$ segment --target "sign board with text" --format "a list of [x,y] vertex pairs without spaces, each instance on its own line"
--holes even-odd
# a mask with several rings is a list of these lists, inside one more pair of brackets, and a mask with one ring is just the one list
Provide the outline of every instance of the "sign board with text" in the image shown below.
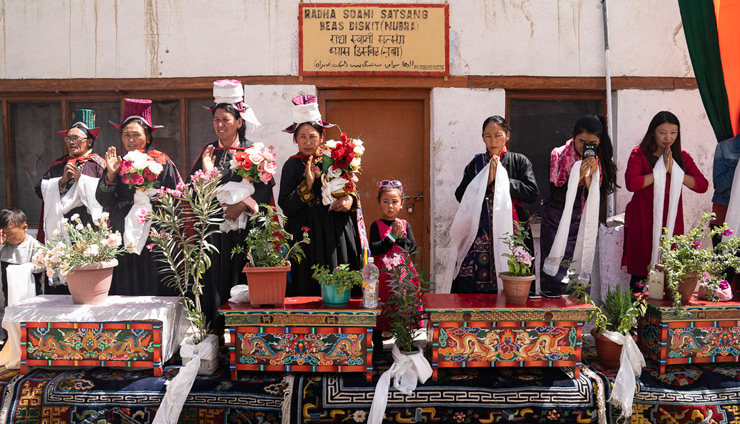
[[444,76],[449,75],[449,8],[447,4],[313,4],[301,3],[299,7],[299,68],[300,75],[429,75]]

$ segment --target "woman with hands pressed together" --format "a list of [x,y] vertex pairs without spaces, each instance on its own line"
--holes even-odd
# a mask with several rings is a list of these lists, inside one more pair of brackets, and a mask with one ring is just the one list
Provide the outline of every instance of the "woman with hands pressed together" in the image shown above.
[[311,279],[311,265],[318,264],[334,268],[341,264],[349,264],[350,269],[359,270],[362,266],[362,249],[359,237],[356,216],[358,201],[356,192],[343,195],[327,206],[322,203],[321,160],[321,146],[324,141],[324,129],[335,126],[321,120],[315,96],[309,95],[302,95],[293,98],[293,124],[283,131],[292,134],[299,151],[285,162],[282,170],[278,203],[287,218],[286,230],[293,235],[294,240],[301,240],[302,228],[308,228],[311,241],[309,245],[303,247],[306,257],[300,264],[291,262],[291,281],[287,288],[287,296],[320,296],[320,284]]
[[[104,177],[100,179],[95,196],[99,203],[112,211],[110,223],[113,231],[119,231],[123,238],[123,244],[130,251],[117,257],[119,264],[114,270],[110,293],[116,295],[149,296],[176,296],[175,290],[166,287],[160,280],[155,262],[148,247],[149,223],[138,218],[141,213],[142,208],[151,207],[151,200],[158,190],[163,187],[175,190],[182,182],[178,170],[165,153],[150,149],[152,142],[152,132],[163,126],[153,126],[151,118],[151,100],[141,99],[125,99],[123,119],[121,124],[110,123],[121,130],[121,142],[128,154],[122,158],[115,147],[109,147],[105,155],[106,168]],[[138,164],[131,162],[135,158],[148,164],[145,173],[150,179],[145,179],[131,174],[132,169]]]
[[[513,233],[513,221],[525,222],[529,219],[529,215],[522,205],[534,202],[539,194],[531,163],[526,156],[510,151],[508,146],[511,132],[508,122],[500,116],[494,115],[484,120],[481,136],[486,149],[484,153],[478,154],[465,167],[463,177],[455,193],[457,200],[461,203],[459,209],[465,211],[456,215],[452,230],[454,239],[466,240],[457,244],[457,263],[459,267],[451,287],[451,293],[500,293],[497,281],[497,272],[504,272],[509,269],[497,269],[497,260],[500,268],[505,262],[503,246],[499,242],[505,233]],[[461,223],[460,219],[466,219],[477,222],[477,232],[473,234],[458,234],[455,228]],[[500,210],[507,216],[498,216],[493,205],[505,203],[497,199],[509,196],[511,201],[509,208]],[[473,182],[489,163],[486,180],[478,184]],[[496,178],[509,183],[502,186],[497,194]],[[526,240],[527,247],[534,253],[531,235]],[[499,173],[499,167],[503,168]]]
[[[708,182],[696,165],[690,155],[681,148],[680,122],[672,112],[661,111],[652,118],[646,133],[640,144],[632,150],[625,173],[625,183],[628,190],[634,193],[625,210],[625,236],[622,266],[627,266],[627,272],[632,275],[631,284],[633,291],[641,291],[643,287],[641,281],[647,278],[649,267],[655,264],[658,258],[657,244],[664,226],[669,230],[669,234],[678,235],[683,234],[684,229],[681,187],[685,186],[698,193],[704,193],[708,188]],[[654,222],[653,215],[662,217],[661,222]],[[669,217],[669,211],[676,211],[673,215]],[[657,197],[660,201],[654,202]]]

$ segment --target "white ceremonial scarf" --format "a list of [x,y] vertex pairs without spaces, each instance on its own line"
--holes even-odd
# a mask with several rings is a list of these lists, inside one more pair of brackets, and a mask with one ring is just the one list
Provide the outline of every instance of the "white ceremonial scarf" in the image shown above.
[[62,224],[62,220],[65,214],[77,207],[85,205],[94,220],[98,220],[103,211],[102,206],[96,201],[95,194],[99,179],[85,175],[81,175],[79,179],[62,197],[59,192],[59,185],[60,177],[47,179],[41,182],[41,189],[44,202],[44,231],[49,240],[57,229],[67,240],[67,235]]
[[[8,294],[7,305],[9,306],[22,301],[36,296],[35,287],[35,282],[33,271],[35,267],[33,263],[27,263],[18,265],[9,265],[6,269],[8,288]],[[2,327],[8,332],[8,337],[5,344],[0,352],[0,366],[4,366],[8,369],[19,369],[21,357],[20,336],[20,323],[6,320],[4,316],[2,323]]]
[[[255,190],[253,183],[243,179],[238,182],[230,181],[223,185],[219,190],[217,197],[220,204],[233,205],[241,202],[254,194]],[[221,232],[227,232],[246,228],[249,217],[244,211],[236,220],[229,220],[225,218],[220,225]]]
[[617,332],[605,331],[600,333],[610,340],[622,346],[622,350],[620,358],[620,367],[612,389],[612,394],[610,400],[611,404],[620,408],[621,412],[620,417],[630,418],[632,411],[632,406],[636,385],[636,377],[640,376],[642,368],[646,365],[644,358],[636,343],[632,338],[630,334],[625,335]]
[[130,253],[134,253],[140,255],[146,243],[151,225],[151,221],[147,220],[143,223],[138,222],[138,215],[142,213],[152,213],[151,197],[157,194],[157,190],[148,187],[145,191],[135,190],[133,201],[134,203],[124,220],[124,231],[123,240],[124,244]]
[[[475,177],[470,183],[464,193],[450,229],[450,234],[452,245],[456,251],[456,261],[454,267],[448,271],[448,275],[441,283],[436,293],[450,293],[452,283],[470,249],[477,234],[480,220],[480,210],[485,199],[490,169],[490,161]],[[494,198],[490,221],[492,232],[492,243],[496,272],[504,272],[508,271],[507,260],[502,253],[510,253],[508,246],[502,239],[506,233],[513,233],[512,203],[508,173],[499,160],[494,183]],[[497,278],[498,293],[503,292],[501,279]]]
[[[591,177],[593,189],[589,189],[587,199],[582,212],[573,258],[573,262],[570,267],[578,276],[579,281],[587,282],[590,278],[592,272],[598,226],[598,220],[600,201],[600,191],[599,186],[600,172],[598,168]],[[580,179],[580,168],[582,161],[580,160],[574,163],[570,171],[563,213],[562,213],[554,241],[549,254],[544,263],[543,271],[547,274],[552,276],[556,275],[563,260],[570,229],[571,218]]]
[[[667,175],[667,170],[665,166],[665,162],[662,155],[657,161],[653,169],[654,182],[653,195],[653,215],[652,238],[652,247],[650,265],[652,267],[658,262],[660,238],[662,233],[662,225],[665,197],[665,190]],[[667,235],[673,236],[681,190],[685,173],[674,160],[672,171],[669,198],[669,206],[666,221]]]
[[729,229],[733,231],[733,235],[727,235],[723,236],[723,241],[726,241],[730,238],[738,236],[738,230],[740,230],[740,173],[736,169],[733,179],[731,191],[725,221],[728,225]]
[[417,386],[417,381],[423,384],[432,375],[433,371],[421,348],[413,354],[407,355],[401,353],[395,343],[392,348],[392,354],[394,361],[390,369],[383,373],[377,383],[367,421],[368,424],[381,424],[383,419],[387,404],[389,387],[392,378],[394,388],[405,395],[411,395]]

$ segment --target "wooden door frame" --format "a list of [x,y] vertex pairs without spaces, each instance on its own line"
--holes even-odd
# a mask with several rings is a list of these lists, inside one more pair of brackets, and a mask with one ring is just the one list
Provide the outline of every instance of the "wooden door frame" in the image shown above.
[[[392,89],[388,90],[376,89],[365,90],[361,89],[341,89],[337,90],[329,89],[325,90],[317,87],[319,107],[321,111],[326,111],[326,100],[420,100],[424,101],[423,146],[423,168],[422,175],[425,212],[424,227],[422,232],[413,231],[417,242],[423,246],[423,262],[431,269],[432,265],[430,261],[431,257],[432,241],[430,237],[432,208],[431,201],[431,181],[430,136],[431,130],[430,103],[431,89]],[[416,235],[421,233],[422,241]]]

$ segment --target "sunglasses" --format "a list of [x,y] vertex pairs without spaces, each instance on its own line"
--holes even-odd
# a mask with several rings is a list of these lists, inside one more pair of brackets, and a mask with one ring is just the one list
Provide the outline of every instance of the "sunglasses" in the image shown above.
[[378,185],[379,187],[383,187],[387,186],[401,188],[399,189],[403,190],[403,186],[401,182],[398,180],[382,180]]

